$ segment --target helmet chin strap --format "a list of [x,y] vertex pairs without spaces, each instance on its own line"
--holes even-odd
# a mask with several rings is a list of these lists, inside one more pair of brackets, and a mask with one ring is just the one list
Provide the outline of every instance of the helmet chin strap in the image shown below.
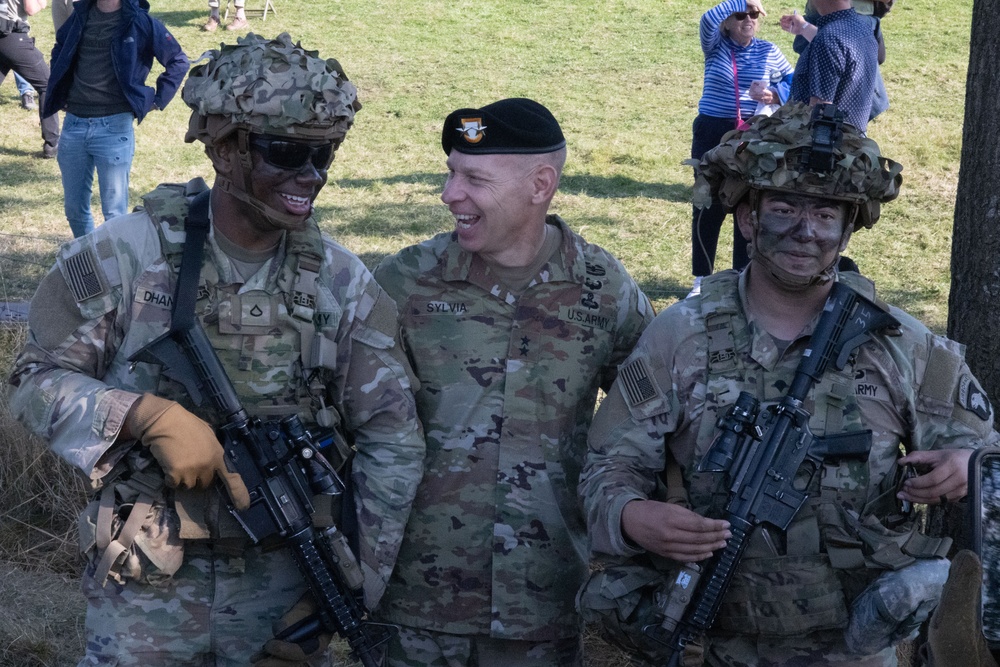
[[215,180],[216,187],[251,207],[277,229],[293,231],[304,229],[304,220],[297,216],[292,216],[285,212],[279,211],[269,206],[251,195],[245,190],[238,187],[227,177],[217,174]]
[[[242,128],[237,131],[238,153],[242,176],[242,187],[238,186],[234,181],[220,174],[216,174],[215,185],[223,191],[249,206],[261,215],[277,229],[293,231],[304,229],[304,221],[301,217],[292,215],[269,206],[252,195],[252,181],[251,174],[253,166],[249,143],[250,133]],[[311,206],[309,215],[313,215]]]
[[835,276],[835,269],[839,259],[839,252],[834,258],[830,265],[818,273],[811,276],[802,276],[791,273],[774,264],[771,260],[761,253],[755,253],[752,245],[750,255],[751,259],[766,269],[779,284],[791,291],[804,291],[815,286],[828,284]]

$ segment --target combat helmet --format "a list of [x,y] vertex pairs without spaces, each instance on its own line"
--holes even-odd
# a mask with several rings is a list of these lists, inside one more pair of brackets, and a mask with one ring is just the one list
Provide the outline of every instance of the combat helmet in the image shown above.
[[855,209],[847,216],[856,228],[871,228],[880,217],[880,204],[897,198],[902,180],[902,165],[880,155],[879,145],[842,120],[842,116],[833,104],[810,106],[798,103],[781,106],[772,116],[757,116],[751,119],[747,130],[732,130],[724,136],[719,145],[706,153],[701,160],[691,160],[696,175],[692,201],[696,208],[708,208],[715,197],[731,212],[752,191],[772,190],[791,192],[847,202]]
[[182,91],[182,99],[192,110],[185,142],[201,141],[211,148],[235,134],[243,173],[242,184],[217,174],[216,184],[278,222],[292,222],[292,218],[285,213],[270,208],[251,195],[250,176],[252,161],[250,154],[250,134],[278,135],[306,141],[329,140],[338,148],[353,123],[355,112],[361,108],[356,91],[336,59],[320,59],[318,52],[306,50],[285,32],[270,40],[250,32],[232,45],[221,44],[220,49],[207,51],[192,68]]

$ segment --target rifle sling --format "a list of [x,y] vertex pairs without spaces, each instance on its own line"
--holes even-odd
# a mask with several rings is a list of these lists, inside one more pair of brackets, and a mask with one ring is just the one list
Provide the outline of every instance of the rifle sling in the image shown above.
[[[197,298],[204,247],[210,226],[209,211],[211,190],[203,190],[191,200],[184,226],[186,234],[179,269],[173,309],[171,331],[184,331],[193,325],[195,305]],[[356,554],[360,553],[360,536],[353,493],[345,493],[343,507],[339,517],[342,532],[348,537],[352,551]],[[342,473],[346,481],[351,479],[350,460]]]
[[192,327],[200,277],[204,246],[210,225],[209,214],[209,207],[211,190],[205,190],[192,199],[185,222],[185,239],[175,295],[171,331],[183,331]]

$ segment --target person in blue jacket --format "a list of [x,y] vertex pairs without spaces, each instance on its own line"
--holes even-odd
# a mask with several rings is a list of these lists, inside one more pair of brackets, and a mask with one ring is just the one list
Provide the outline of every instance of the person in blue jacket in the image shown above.
[[[94,221],[90,205],[95,167],[97,172],[102,211],[105,220],[128,212],[129,178],[135,146],[133,118],[141,122],[149,111],[164,108],[175,94],[189,67],[189,60],[175,39],[162,23],[149,15],[147,0],[79,0],[66,23],[59,29],[52,53],[49,92],[44,102],[43,117],[66,111],[57,155],[64,189],[64,211],[75,238],[94,230]],[[153,88],[145,84],[154,57],[165,68]]]

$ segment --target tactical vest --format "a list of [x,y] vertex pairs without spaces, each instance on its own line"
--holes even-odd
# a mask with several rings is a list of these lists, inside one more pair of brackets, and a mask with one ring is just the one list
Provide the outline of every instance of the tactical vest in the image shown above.
[[[336,367],[336,346],[315,323],[320,268],[324,257],[323,241],[316,222],[310,219],[306,230],[288,233],[278,254],[279,266],[271,265],[267,283],[271,288],[239,291],[239,285],[225,284],[227,268],[219,267],[209,252],[204,255],[195,310],[242,401],[251,415],[266,418],[298,413],[304,422],[330,426],[340,422],[336,410],[322,405],[323,384],[318,369]],[[164,258],[176,275],[179,270],[185,237],[184,224],[190,202],[204,187],[202,183],[163,184],[143,198],[144,208],[157,229]],[[165,378],[161,380],[161,395],[188,403],[183,393],[178,394],[178,385]],[[338,318],[330,318],[330,326],[337,326]],[[203,416],[211,422],[216,418],[209,413]]]
[[[786,531],[757,529],[720,610],[714,627],[727,632],[755,635],[790,636],[816,630],[846,627],[849,604],[882,569],[906,567],[917,557],[942,557],[949,545],[919,534],[912,523],[902,520],[890,530],[882,522],[897,512],[894,475],[888,476],[874,501],[869,501],[871,483],[867,461],[851,460],[825,463],[809,489],[810,498]],[[703,278],[701,300],[708,342],[705,409],[697,439],[695,467],[715,438],[717,417],[722,416],[743,389],[760,398],[762,407],[776,403],[785,395],[791,377],[786,364],[773,373],[748,363],[752,332],[739,304],[738,273],[729,271]],[[832,365],[812,389],[805,405],[811,414],[809,425],[815,436],[865,431],[853,386],[857,350],[839,372]],[[693,472],[688,474],[691,505],[701,514],[721,517],[726,493],[718,474]],[[840,273],[840,280],[874,302],[874,284],[856,273]]]
[[[336,337],[324,334],[340,325],[340,307],[330,293],[320,295],[320,269],[324,257],[323,238],[314,220],[310,219],[305,230],[286,233],[283,245],[270,265],[268,277],[257,289],[243,290],[226,278],[231,268],[218,266],[212,252],[203,255],[195,312],[249,415],[267,419],[297,414],[307,426],[318,425],[338,431],[342,420],[336,408],[325,404],[326,370],[336,368]],[[184,226],[191,199],[208,187],[199,178],[187,184],[162,184],[143,198],[144,208],[157,230],[164,259],[176,277],[181,262],[185,237]],[[246,533],[220,504],[214,491],[174,490],[174,504],[180,519],[181,539],[244,538]],[[177,401],[212,424],[219,420],[211,405],[195,406],[181,384],[161,375],[156,394]],[[335,438],[337,453],[327,455],[338,469],[352,454],[345,440],[339,436]],[[318,298],[328,316],[320,326],[315,321]],[[256,283],[259,275],[249,280]]]

